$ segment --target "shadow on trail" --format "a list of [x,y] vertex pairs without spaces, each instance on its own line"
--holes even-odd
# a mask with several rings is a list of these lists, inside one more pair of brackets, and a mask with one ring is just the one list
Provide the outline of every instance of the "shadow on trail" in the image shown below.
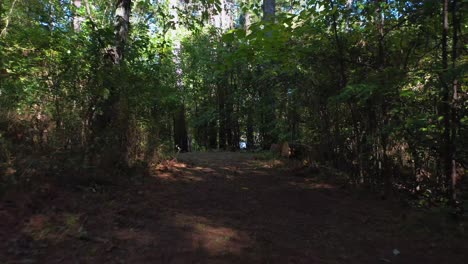
[[[401,210],[384,209],[383,203],[356,199],[348,193],[331,185],[308,178],[296,177],[287,171],[273,168],[264,162],[256,160],[251,154],[213,152],[184,154],[178,156],[178,161],[155,168],[151,175],[127,185],[72,194],[58,193],[47,206],[24,216],[24,222],[12,223],[16,236],[9,232],[8,239],[0,246],[0,255],[10,263],[29,261],[33,263],[386,263],[445,263],[449,258],[452,264],[459,257],[462,264],[465,246],[449,247],[445,240],[435,242],[433,237],[425,234],[408,236],[402,228]],[[446,245],[445,252],[430,249],[441,244]],[[394,254],[394,249],[398,249],[401,254]]]

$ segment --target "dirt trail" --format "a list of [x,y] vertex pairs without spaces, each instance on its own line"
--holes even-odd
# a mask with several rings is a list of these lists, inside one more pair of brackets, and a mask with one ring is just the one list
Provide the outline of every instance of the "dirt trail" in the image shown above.
[[466,238],[434,233],[414,225],[414,221],[409,222],[407,210],[387,202],[356,197],[351,192],[317,180],[312,174],[307,178],[295,176],[287,171],[272,168],[265,162],[254,159],[254,154],[212,152],[183,154],[178,157],[178,161],[158,166],[150,176],[134,177],[125,184],[102,186],[97,185],[74,191],[58,189],[47,185],[31,198],[3,200],[0,204],[0,237],[0,263],[466,263],[468,255],[468,244]]

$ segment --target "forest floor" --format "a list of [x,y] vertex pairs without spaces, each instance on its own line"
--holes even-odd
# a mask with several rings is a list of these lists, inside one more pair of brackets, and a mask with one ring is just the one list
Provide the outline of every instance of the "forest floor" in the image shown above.
[[468,238],[461,225],[454,224],[450,218],[416,211],[393,201],[384,201],[342,187],[315,175],[295,172],[284,168],[272,161],[258,158],[256,154],[207,152],[182,154],[176,160],[154,167],[150,175],[129,178],[105,185],[91,185],[76,189],[63,188],[47,183],[36,187],[34,192],[7,194],[0,202],[0,263],[296,263],[468,263]]

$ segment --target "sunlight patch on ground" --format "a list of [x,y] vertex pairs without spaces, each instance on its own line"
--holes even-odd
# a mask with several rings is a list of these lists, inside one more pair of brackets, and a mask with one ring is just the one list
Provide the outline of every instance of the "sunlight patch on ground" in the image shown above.
[[286,164],[281,160],[277,159],[273,159],[271,160],[251,160],[247,163],[250,165],[255,167],[253,168],[264,168],[268,169],[282,167]]
[[190,230],[186,235],[186,239],[190,240],[193,249],[202,249],[212,255],[218,255],[233,254],[240,255],[244,249],[250,245],[250,240],[246,233],[227,227],[218,225],[213,223],[205,217],[181,214],[175,216],[174,222],[178,226]]
[[197,169],[199,167],[193,168],[189,168],[187,164],[175,161],[176,160],[172,160],[168,161],[162,163],[155,166],[151,169],[151,173],[152,177],[155,177],[164,180],[173,182],[176,181],[189,181],[187,182],[196,181],[203,181],[203,178],[198,176],[194,175],[193,170],[200,170],[203,168]]
[[180,169],[181,168],[187,168],[187,164],[173,160],[166,160],[168,161],[161,162],[161,163],[154,166],[154,169],[160,171],[165,171],[170,170],[176,168]]
[[214,169],[205,167],[206,168],[202,167],[195,167],[194,169],[204,173],[216,173],[216,171]]
[[187,168],[187,164],[180,162],[174,162],[173,165],[173,167],[178,168]]

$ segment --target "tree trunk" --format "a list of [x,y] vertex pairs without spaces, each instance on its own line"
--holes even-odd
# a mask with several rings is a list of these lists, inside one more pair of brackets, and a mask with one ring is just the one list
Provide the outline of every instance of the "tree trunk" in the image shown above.
[[263,0],[263,21],[274,22],[275,16],[275,9],[276,5],[275,0]]
[[250,109],[247,114],[247,125],[246,123],[247,129],[247,149],[253,149],[254,145],[254,133],[253,120],[253,116],[252,109]]
[[[382,99],[381,104],[381,118],[384,129],[380,128],[379,135],[380,133],[381,159],[381,165],[379,169],[383,179],[384,187],[384,193],[385,197],[390,197],[392,189],[392,178],[390,162],[389,158],[387,154],[388,140],[387,132],[384,131],[389,122],[387,114],[388,110],[387,101]],[[384,28],[385,24],[385,14],[381,4],[387,1],[385,0],[379,0],[378,2],[379,6],[377,8],[378,34],[378,51],[377,66],[379,71],[383,73],[386,67],[386,61],[385,59],[386,55],[384,38],[385,36]],[[380,79],[380,85],[385,88],[386,85],[384,75]]]
[[2,39],[3,39],[2,34],[1,35],[3,28],[4,30],[4,22],[3,24],[4,17],[3,0],[0,0],[0,87],[3,87],[3,81],[4,79],[2,75],[6,74],[7,73],[5,69],[4,71],[3,64],[3,47],[4,47]]
[[120,73],[124,55],[124,50],[129,33],[131,5],[131,0],[117,0],[114,22],[114,27],[115,47],[107,50],[109,59],[114,64],[113,68],[111,64],[106,65],[110,75],[103,81],[107,87],[111,87],[109,97],[101,102],[97,107],[102,109],[102,114],[97,116],[93,121],[91,138],[96,142],[92,143],[95,149],[94,150],[96,155],[105,155],[105,161],[101,161],[101,166],[112,166],[116,163],[125,166],[129,166],[128,147],[128,138],[130,113],[126,91],[125,79],[116,81]]
[[218,131],[218,140],[219,138],[218,147],[220,149],[225,149],[226,145],[226,135],[225,128],[226,130],[226,125],[225,94],[223,84],[218,84],[218,91],[217,89],[218,95],[218,111],[219,119],[218,117],[219,122]]
[[[275,109],[276,111],[274,94],[272,90],[273,85],[271,85],[270,80],[263,84],[260,88],[259,94],[261,101],[262,105],[261,114],[261,123],[260,130],[263,140],[263,148],[268,149],[273,142],[274,144],[277,140],[273,133],[276,124],[276,120]],[[262,19],[264,22],[271,23],[275,23],[275,16],[276,0],[263,0],[263,15]],[[272,32],[270,31],[266,33],[266,38],[272,38]],[[265,71],[264,67],[271,67],[268,65],[263,65],[261,71]]]
[[181,105],[174,115],[174,141],[176,148],[177,148],[182,152],[187,152],[189,149],[188,138],[186,124],[185,111],[185,107]]
[[[83,18],[77,14],[77,12],[76,11],[73,15],[73,28],[75,32],[77,32],[81,31],[81,23],[83,20]],[[82,1],[83,0],[74,0],[73,3],[75,7],[75,10],[79,9],[81,7]]]
[[208,126],[208,130],[209,146],[210,149],[216,149],[217,147],[217,133],[216,128],[217,130],[216,124],[216,120],[214,120],[210,122]]
[[[332,13],[332,23],[334,36],[337,48],[338,54],[338,59],[340,66],[340,79],[339,90],[343,89],[347,84],[347,79],[346,74],[343,48],[341,40],[338,34],[338,29],[337,22],[336,13]],[[330,0],[330,6],[332,10],[334,9],[334,5],[333,0]]]
[[117,0],[117,4],[114,23],[115,28],[114,32],[116,40],[116,51],[114,55],[114,64],[120,64],[124,57],[124,50],[127,39],[129,34],[130,26],[131,0]]
[[231,85],[228,85],[225,90],[226,91],[225,96],[225,106],[224,111],[225,109],[225,121],[226,119],[225,126],[225,135],[227,143],[227,149],[231,149],[233,142],[233,117],[232,119],[233,112],[233,108],[231,95],[229,90],[230,86]]
[[[455,75],[452,82],[453,86],[451,108],[451,132],[450,141],[452,155],[451,158],[451,185],[452,199],[455,203],[459,197],[457,197],[458,191],[458,177],[457,173],[456,150],[456,145],[455,141],[457,136],[457,123],[458,125],[457,113],[455,105],[458,99],[458,79]],[[458,43],[458,39],[459,21],[457,15],[457,0],[453,0],[452,5],[452,25],[453,29],[452,44],[452,71],[455,72],[458,53],[457,54]]]
[[239,121],[237,117],[239,115],[235,114],[236,118],[233,119],[233,132],[232,145],[232,149],[234,150],[238,150],[240,146],[240,130]]
[[453,151],[451,133],[451,123],[450,98],[450,90],[448,82],[448,37],[449,25],[448,21],[449,5],[449,0],[444,0],[443,5],[443,11],[442,16],[443,20],[442,37],[442,74],[441,78],[442,86],[442,113],[444,122],[443,123],[443,142],[444,144],[442,153],[443,167],[443,177],[444,175],[446,189],[448,190],[448,195],[451,199],[454,192],[453,191],[452,173],[453,165],[452,163],[453,159]]
[[159,113],[157,108],[156,107],[152,107],[150,111],[151,119],[152,117],[151,122],[149,129],[148,138],[146,146],[146,149],[144,154],[145,156],[144,160],[149,164],[157,161],[158,157],[156,156],[157,154],[156,150],[160,137],[160,129],[158,125],[157,126],[159,119]]

